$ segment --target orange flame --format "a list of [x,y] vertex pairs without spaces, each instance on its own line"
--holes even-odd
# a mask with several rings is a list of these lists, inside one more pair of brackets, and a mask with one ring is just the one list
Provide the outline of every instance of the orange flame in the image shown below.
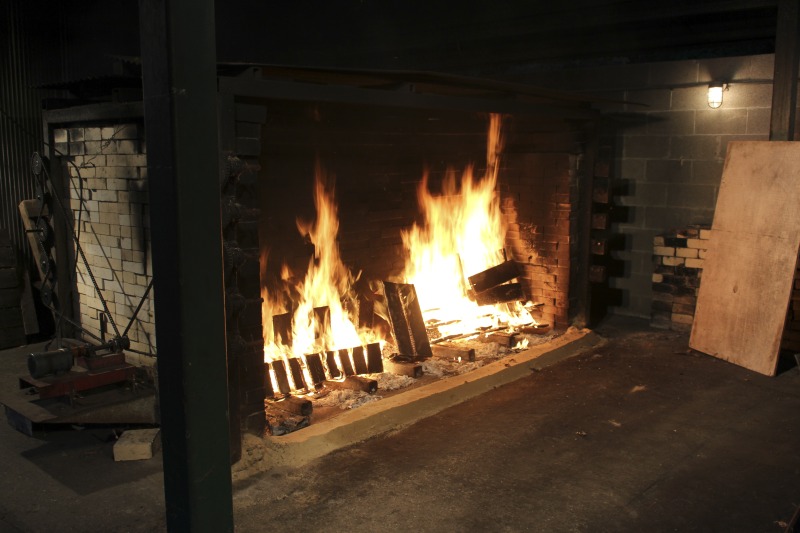
[[[262,289],[265,345],[265,360],[269,362],[290,357],[299,357],[328,350],[335,350],[364,345],[379,340],[369,331],[359,331],[356,325],[357,317],[351,315],[355,310],[355,305],[349,305],[350,313],[345,307],[344,302],[355,302],[355,297],[351,288],[356,278],[341,260],[337,239],[339,224],[336,204],[333,197],[333,188],[322,167],[318,163],[315,170],[314,198],[317,216],[313,223],[297,219],[297,227],[302,236],[306,236],[314,246],[314,255],[310,260],[305,278],[301,281],[295,280],[287,264],[282,265],[281,278],[285,284],[292,285],[291,289],[284,292],[291,294],[290,302],[284,293],[271,294]],[[270,317],[284,309],[291,309],[291,339],[275,339]],[[314,309],[327,308],[326,313],[319,313]]]
[[[502,262],[506,226],[496,191],[500,152],[502,148],[500,115],[491,115],[488,134],[486,171],[481,179],[474,178],[472,166],[467,167],[459,179],[454,170],[447,170],[440,195],[433,195],[428,189],[429,179],[426,173],[417,191],[420,208],[425,218],[424,224],[402,232],[402,239],[409,255],[404,274],[405,281],[415,284],[425,319],[440,324],[439,331],[445,335],[468,332],[481,328],[533,322],[529,314],[520,303],[481,307],[469,298],[468,277]],[[358,329],[352,286],[357,277],[342,263],[337,240],[339,221],[331,183],[318,162],[315,171],[314,197],[317,216],[314,222],[297,220],[298,231],[316,247],[303,280],[297,280],[286,264],[280,274],[286,290],[270,294],[266,289],[262,290],[266,362],[297,356],[305,367],[303,356],[324,351],[346,349],[382,340],[379,332]],[[291,339],[275,339],[271,316],[287,310],[291,311]],[[274,389],[278,391],[275,373],[270,371]],[[327,313],[314,312],[321,307],[327,308]],[[351,356],[340,351],[334,357]],[[309,383],[308,369],[304,367],[305,377]]]
[[406,281],[415,285],[426,321],[433,320],[444,325],[438,329],[444,334],[473,331],[479,327],[488,327],[532,321],[528,312],[520,305],[480,306],[468,297],[469,285],[467,278],[502,262],[505,235],[507,228],[501,210],[496,188],[500,153],[502,149],[501,116],[494,114],[490,118],[487,147],[487,169],[482,179],[474,178],[472,165],[466,168],[458,181],[456,173],[450,168],[443,181],[441,195],[434,195],[428,189],[428,175],[424,176],[418,190],[419,205],[426,219],[422,228],[416,225],[402,235],[404,244],[408,250],[410,258],[404,274]]

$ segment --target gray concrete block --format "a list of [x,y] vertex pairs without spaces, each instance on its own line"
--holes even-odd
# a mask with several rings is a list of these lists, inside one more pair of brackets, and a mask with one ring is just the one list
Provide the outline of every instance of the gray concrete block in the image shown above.
[[709,160],[699,160],[693,161],[692,168],[693,174],[692,178],[694,183],[718,186],[721,180],[722,172],[724,164],[723,160],[721,159]]
[[669,139],[659,135],[626,135],[624,138],[624,153],[626,158],[661,158],[666,157],[669,153]]
[[748,110],[746,130],[747,134],[761,135],[768,136],[769,132],[771,117],[771,108],[752,108]]
[[717,187],[709,185],[685,184],[681,184],[670,187],[668,191],[668,206],[695,208],[714,210],[716,201],[716,195]]
[[123,433],[113,447],[114,461],[125,461],[149,459],[160,450],[161,441],[160,438],[160,429],[156,428],[149,429],[129,430]]
[[723,103],[723,108],[703,110],[698,110],[696,118],[695,131],[696,134],[745,134],[747,125],[747,109],[726,109]]
[[692,162],[688,160],[674,159],[662,159],[658,160],[651,160],[647,162],[646,167],[645,179],[647,182],[670,183],[684,183],[692,181]]
[[654,112],[648,114],[648,123],[647,132],[654,135],[665,134],[690,134],[694,133],[695,127],[695,110],[680,110],[678,111]]
[[714,159],[719,157],[720,149],[720,138],[716,135],[677,135],[670,138],[670,158],[675,159]]

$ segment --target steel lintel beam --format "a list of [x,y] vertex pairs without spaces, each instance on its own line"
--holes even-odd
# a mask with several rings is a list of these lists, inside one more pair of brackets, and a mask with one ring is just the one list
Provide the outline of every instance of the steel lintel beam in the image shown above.
[[169,531],[216,532],[233,531],[232,492],[230,461],[224,297],[217,129],[217,93],[214,0],[139,0],[145,124],[147,138],[152,254],[158,351],[158,373],[167,524]]
[[247,78],[220,78],[220,90],[237,96],[302,101],[322,101],[342,103],[428,109],[524,114],[569,119],[594,119],[600,114],[590,108],[573,105],[560,106],[527,102],[512,98],[486,98],[414,92],[413,84],[400,85],[400,89],[379,89],[330,84],[322,84]]

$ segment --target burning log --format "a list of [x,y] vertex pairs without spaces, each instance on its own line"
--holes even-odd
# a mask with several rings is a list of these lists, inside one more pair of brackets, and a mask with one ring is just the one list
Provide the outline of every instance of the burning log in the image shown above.
[[290,358],[288,361],[294,385],[297,390],[306,388],[305,379],[303,373],[301,360],[298,358]]
[[401,284],[384,281],[384,286],[388,312],[395,340],[401,355],[416,359],[423,359],[432,356],[430,343],[415,288],[413,284]]
[[469,277],[468,279],[475,293],[481,293],[511,280],[520,276],[521,274],[518,264],[511,259],[484,271]]
[[551,324],[541,323],[525,326],[520,328],[520,332],[533,334],[542,335],[549,333],[552,329]]
[[369,373],[366,358],[365,360],[364,349],[361,345],[352,349],[352,357],[355,373],[356,374],[365,374]]
[[367,367],[368,373],[379,373],[383,372],[383,361],[380,344],[378,343],[371,343],[366,346],[366,351]]
[[373,395],[377,390],[378,384],[376,380],[367,378],[360,376],[349,376],[340,381],[330,380],[324,383],[325,387],[335,390],[353,390],[366,392]]
[[[289,312],[272,316],[273,328],[273,339],[276,344],[282,344],[291,347],[293,343],[292,328],[292,324],[294,316],[294,312],[290,310]],[[312,309],[314,320],[318,325],[315,332],[315,338],[318,338],[326,332],[330,322],[329,316],[331,312],[327,306],[323,306]]]
[[439,344],[432,346],[434,356],[441,358],[471,362],[475,362],[475,350],[471,348],[455,345],[457,344],[443,342]]
[[289,394],[291,390],[286,369],[283,360],[277,360],[270,363],[268,363],[274,373],[278,387],[280,393],[285,394]]
[[326,378],[324,366],[323,366],[320,354],[311,354],[306,356],[306,364],[313,383],[316,387],[326,380]]
[[326,351],[326,363],[331,378],[334,379],[338,378],[343,375],[338,366],[337,363],[334,351]]
[[384,360],[384,371],[399,375],[403,375],[415,378],[420,378],[423,374],[423,367],[418,363],[407,361],[397,360],[391,359]]
[[520,283],[506,283],[475,294],[475,299],[479,306],[490,305],[514,301],[524,300],[525,296]]
[[310,400],[295,396],[290,395],[279,399],[271,399],[265,400],[265,407],[272,411],[278,410],[286,413],[304,416],[310,416],[313,411],[313,404]]
[[276,344],[283,344],[287,346],[292,346],[292,321],[293,313],[289,312],[288,313],[280,314],[272,316],[273,330],[273,339]]
[[493,332],[485,335],[482,335],[477,339],[481,342],[493,342],[497,343],[501,346],[508,347],[516,346],[518,333],[498,332]]
[[[341,372],[346,376],[355,375],[355,371],[352,363],[350,359],[349,353],[347,349],[338,349],[339,358],[341,365]],[[326,351],[326,357],[335,360],[336,351]],[[332,374],[331,377],[335,377]]]

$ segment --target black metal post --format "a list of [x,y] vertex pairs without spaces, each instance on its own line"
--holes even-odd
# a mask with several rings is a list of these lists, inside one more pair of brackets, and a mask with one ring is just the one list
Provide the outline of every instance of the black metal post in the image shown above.
[[773,84],[772,108],[769,139],[773,141],[794,141],[795,120],[797,101],[797,88],[798,66],[800,59],[800,0],[779,0],[778,5],[778,13]]
[[157,332],[159,389],[167,523],[169,531],[224,532],[233,530],[228,411],[223,274],[221,235],[216,99],[215,13],[213,0],[140,0],[140,25],[152,238],[155,314]]

